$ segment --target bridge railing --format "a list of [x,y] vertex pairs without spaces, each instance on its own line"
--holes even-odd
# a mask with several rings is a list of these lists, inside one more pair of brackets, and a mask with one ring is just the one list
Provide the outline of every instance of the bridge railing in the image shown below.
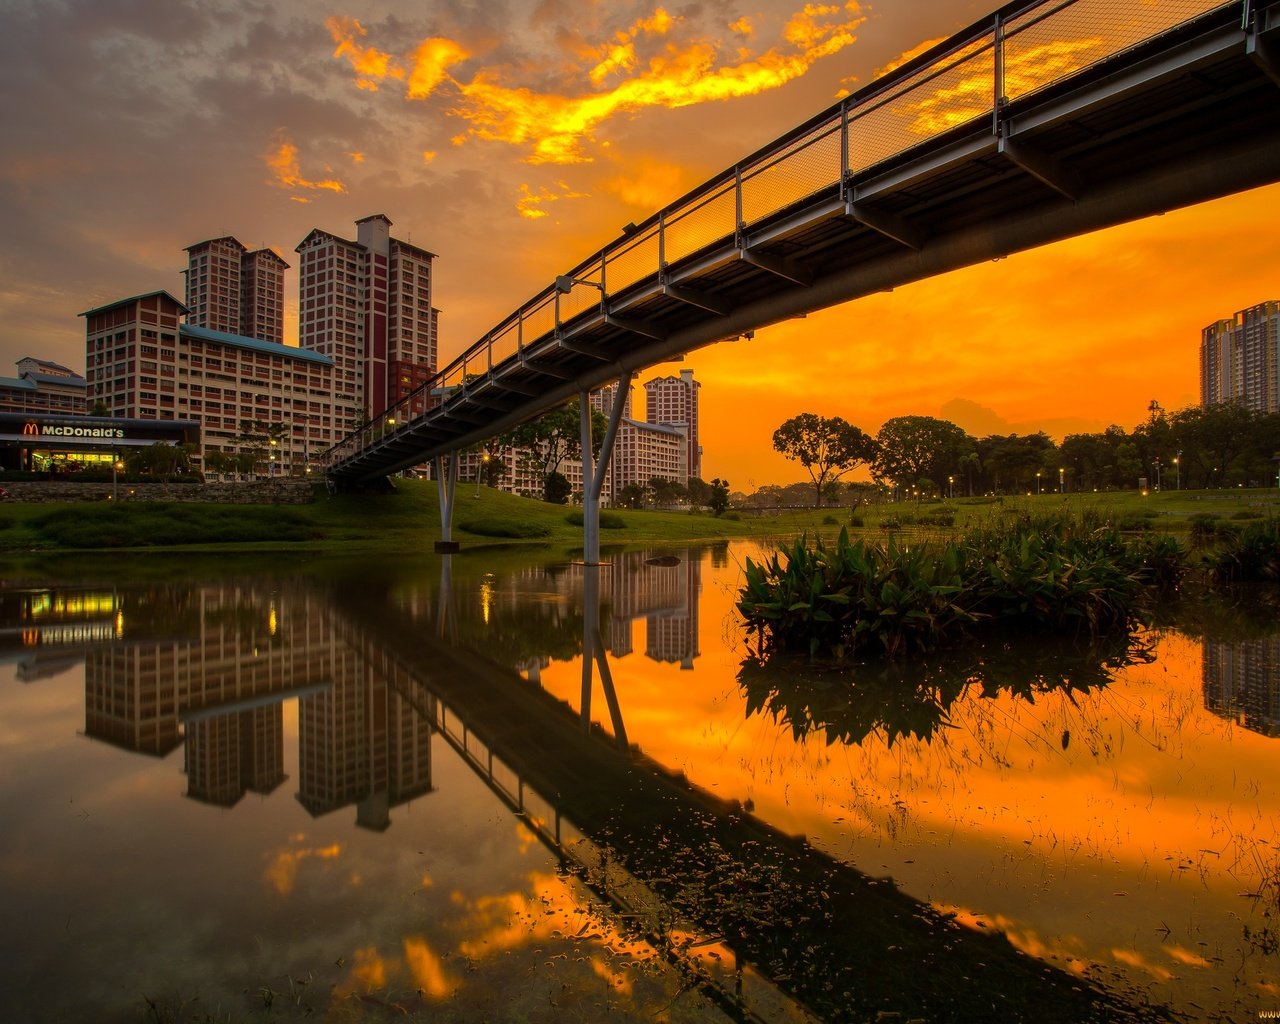
[[731,244],[745,249],[752,229],[824,192],[845,201],[855,201],[857,177],[940,136],[984,128],[998,135],[1004,106],[1020,101],[1197,18],[1228,7],[1249,8],[1250,0],[1024,0],[1012,3],[879,78],[637,225],[628,225],[620,237],[563,276],[575,282],[566,293],[550,286],[523,305],[419,388],[324,453],[319,460],[330,467],[406,427],[416,419],[453,402],[465,402],[469,390],[497,368],[523,358],[527,349],[562,330],[567,323],[629,291],[661,280],[663,274],[681,262]]

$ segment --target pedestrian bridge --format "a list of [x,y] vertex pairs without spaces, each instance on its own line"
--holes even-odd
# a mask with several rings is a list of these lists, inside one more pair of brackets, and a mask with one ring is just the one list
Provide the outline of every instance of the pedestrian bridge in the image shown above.
[[548,285],[418,389],[324,454],[325,471],[336,486],[359,485],[467,447],[612,381],[718,341],[748,336],[764,326],[989,259],[1280,180],[1280,0],[1016,0],[803,123],[639,224],[628,224],[616,240],[561,274],[548,273]]

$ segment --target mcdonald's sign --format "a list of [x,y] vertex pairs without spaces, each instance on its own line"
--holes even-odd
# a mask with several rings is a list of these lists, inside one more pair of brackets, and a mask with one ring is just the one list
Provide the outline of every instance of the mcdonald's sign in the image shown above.
[[22,432],[24,436],[38,436],[40,432],[38,423],[33,420],[27,420],[24,425]]

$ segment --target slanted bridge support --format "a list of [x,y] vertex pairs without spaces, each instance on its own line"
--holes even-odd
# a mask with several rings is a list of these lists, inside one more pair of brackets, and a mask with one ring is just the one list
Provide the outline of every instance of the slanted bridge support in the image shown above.
[[625,398],[633,378],[633,371],[627,371],[618,379],[618,387],[597,463],[593,467],[592,442],[592,411],[589,392],[584,388],[580,392],[583,493],[584,565],[591,566],[600,565],[600,550],[599,524],[600,502],[604,481],[609,468],[615,440],[625,404]]

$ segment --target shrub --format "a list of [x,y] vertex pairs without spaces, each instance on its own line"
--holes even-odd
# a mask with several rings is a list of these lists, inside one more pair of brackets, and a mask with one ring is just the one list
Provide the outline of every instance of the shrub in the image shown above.
[[319,536],[313,525],[297,513],[270,506],[213,506],[181,503],[139,502],[124,504],[107,503],[77,506],[73,509],[57,509],[32,518],[31,525],[41,538],[62,547],[83,548],[139,547],[191,544],[194,538],[205,544],[309,540]]
[[519,539],[539,538],[549,536],[551,532],[550,528],[544,524],[517,519],[508,520],[483,518],[464,521],[458,524],[459,529],[478,536]]
[[[622,516],[614,512],[602,510],[599,515],[599,524],[602,529],[625,529],[626,523]],[[584,515],[581,508],[571,510],[566,514],[565,521],[574,526],[584,526]]]
[[734,511],[730,511],[723,514],[724,519],[732,521],[741,521],[741,513]]
[[1257,520],[1263,518],[1262,514],[1254,510],[1242,510],[1235,511],[1230,518],[1233,520]]
[[849,525],[855,528],[863,528],[865,524],[862,516],[857,514],[851,514],[849,521]]
[[822,521],[823,525],[838,525],[838,520],[834,515],[826,514]]

